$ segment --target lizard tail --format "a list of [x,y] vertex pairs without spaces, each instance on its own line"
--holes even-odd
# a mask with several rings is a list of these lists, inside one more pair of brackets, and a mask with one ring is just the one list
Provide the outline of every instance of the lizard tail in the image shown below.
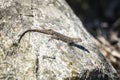
[[37,32],[46,34],[53,35],[53,31],[50,29],[44,29],[40,30],[36,29],[29,29],[27,30],[21,34],[19,39],[18,42],[19,44],[21,40],[24,35],[28,32]]

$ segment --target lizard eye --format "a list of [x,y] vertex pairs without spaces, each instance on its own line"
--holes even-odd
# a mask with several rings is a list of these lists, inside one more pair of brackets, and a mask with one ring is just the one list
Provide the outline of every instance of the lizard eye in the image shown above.
[[80,39],[79,37],[79,41],[82,41],[81,37]]

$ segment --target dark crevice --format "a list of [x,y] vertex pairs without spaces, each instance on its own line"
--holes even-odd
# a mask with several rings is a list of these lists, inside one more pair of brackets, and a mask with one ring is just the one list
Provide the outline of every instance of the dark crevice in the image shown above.
[[38,74],[39,67],[39,57],[38,59],[39,55],[36,55],[35,66],[35,70],[36,80],[40,80],[38,79],[39,73]]

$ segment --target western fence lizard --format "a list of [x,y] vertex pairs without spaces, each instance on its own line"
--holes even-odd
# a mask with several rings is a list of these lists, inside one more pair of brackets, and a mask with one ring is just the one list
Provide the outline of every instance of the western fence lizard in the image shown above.
[[71,38],[62,34],[55,31],[51,29],[40,29],[42,30],[34,29],[29,29],[27,30],[21,34],[20,38],[19,38],[18,42],[19,44],[21,40],[24,35],[28,32],[37,32],[45,34],[52,35],[52,38],[58,40],[60,40],[72,46],[73,44],[74,46],[74,43],[83,41],[79,38]]

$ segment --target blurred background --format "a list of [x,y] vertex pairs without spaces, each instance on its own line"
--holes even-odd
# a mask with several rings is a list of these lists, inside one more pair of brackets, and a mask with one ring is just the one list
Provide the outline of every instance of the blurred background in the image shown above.
[[90,34],[94,36],[96,40],[97,45],[98,45],[100,50],[103,54],[103,55],[109,59],[116,70],[117,70],[120,76],[120,0],[66,0],[75,13],[81,20],[82,21],[84,26]]

